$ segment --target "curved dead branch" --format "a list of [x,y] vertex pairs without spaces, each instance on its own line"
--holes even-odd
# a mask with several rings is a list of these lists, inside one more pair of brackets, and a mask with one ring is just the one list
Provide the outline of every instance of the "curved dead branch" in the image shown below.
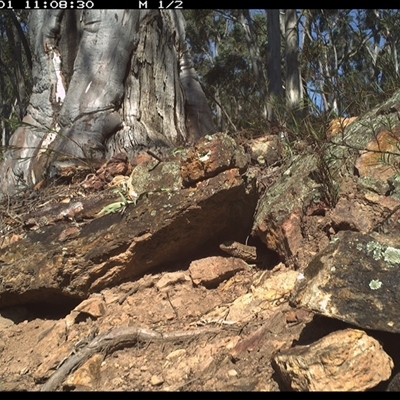
[[149,329],[137,327],[125,327],[114,329],[104,334],[98,336],[94,339],[85,347],[82,350],[68,358],[61,366],[48,380],[39,391],[55,391],[59,385],[63,382],[68,375],[75,370],[91,357],[95,353],[103,352],[109,354],[119,349],[131,346],[140,341],[181,341],[191,339],[200,335],[220,332],[220,328],[204,328],[187,331],[175,331],[163,333],[158,332]]

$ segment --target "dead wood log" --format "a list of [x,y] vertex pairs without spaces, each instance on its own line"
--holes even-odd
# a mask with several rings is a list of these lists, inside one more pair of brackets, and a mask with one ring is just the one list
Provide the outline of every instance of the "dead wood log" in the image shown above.
[[132,346],[138,341],[181,341],[191,339],[200,335],[220,332],[221,328],[204,328],[187,331],[176,331],[161,333],[147,328],[133,327],[129,327],[117,328],[98,336],[79,352],[70,356],[60,367],[47,381],[41,388],[40,391],[55,391],[60,384],[64,381],[69,374],[75,370],[91,357],[95,353],[103,352],[109,354],[121,348]]

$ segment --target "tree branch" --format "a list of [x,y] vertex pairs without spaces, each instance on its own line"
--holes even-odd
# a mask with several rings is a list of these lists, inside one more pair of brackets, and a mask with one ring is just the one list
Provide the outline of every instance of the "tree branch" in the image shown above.
[[117,328],[98,336],[94,339],[85,347],[82,350],[68,358],[61,366],[48,380],[39,391],[55,391],[59,385],[63,382],[68,375],[75,370],[87,360],[95,353],[104,352],[108,354],[122,348],[132,346],[138,341],[178,341],[187,340],[200,335],[220,332],[219,328],[203,328],[186,331],[177,331],[161,333],[149,329],[131,326],[131,327]]

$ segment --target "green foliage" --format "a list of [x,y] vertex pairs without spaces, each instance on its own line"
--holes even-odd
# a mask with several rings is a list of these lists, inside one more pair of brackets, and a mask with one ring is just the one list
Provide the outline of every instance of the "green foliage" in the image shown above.
[[[287,151],[294,152],[293,141],[303,140],[312,148],[324,154],[323,143],[326,139],[325,133],[330,120],[338,116],[354,116],[362,114],[391,96],[400,86],[398,55],[400,48],[400,10],[358,9],[297,9],[298,22],[299,56],[304,93],[303,103],[304,109],[292,110],[286,108],[285,91],[282,98],[270,99],[257,81],[253,67],[240,10],[219,9],[215,10],[185,10],[186,31],[196,69],[200,76],[200,80],[213,111],[218,129],[234,131],[249,130],[261,134],[272,130],[264,114],[267,99],[275,111],[279,131],[285,130],[288,134]],[[29,56],[23,48],[21,34],[16,27],[13,16],[17,18],[24,34],[28,32],[28,12],[24,10],[15,11],[1,10],[0,15],[0,95],[2,132],[13,132],[27,107],[32,85]],[[267,15],[265,10],[250,10],[252,34],[258,45],[257,54],[263,75],[267,76],[267,48],[268,42]],[[285,88],[285,51],[284,32],[282,32],[281,50],[282,87]]]
[[[335,118],[362,115],[390,97],[400,88],[399,58],[400,48],[400,10],[358,9],[298,9],[299,58],[304,92],[302,108],[296,111],[287,108],[284,91],[282,98],[271,98],[262,94],[262,90],[257,85],[251,63],[251,59],[245,40],[244,30],[238,18],[239,10],[204,10],[201,19],[196,11],[187,11],[185,15],[188,25],[187,34],[196,60],[200,61],[198,71],[214,112],[219,129],[228,129],[253,137],[267,132],[284,134],[285,140],[286,157],[291,158],[298,150],[297,143],[305,143],[301,151],[310,151],[318,156],[319,164],[316,178],[323,186],[326,200],[331,206],[337,202],[338,190],[332,169],[333,161],[328,151],[329,141],[327,137],[330,122]],[[267,75],[267,20],[265,10],[251,10],[251,15],[265,77]],[[273,126],[267,122],[262,112],[268,100],[276,117]],[[398,169],[397,154],[382,153],[382,161]],[[282,86],[285,87],[284,33],[282,32],[281,52]]]
[[6,136],[1,139],[3,144],[7,144],[8,140],[13,128],[7,121],[18,119],[20,121],[25,114],[32,88],[32,79],[30,53],[25,35],[27,28],[27,19],[28,13],[24,10],[0,10],[0,121],[1,135]]
[[337,204],[339,193],[339,187],[335,180],[335,176],[336,172],[332,169],[333,161],[329,148],[330,142],[328,138],[328,134],[330,122],[334,116],[331,114],[322,112],[315,106],[307,113],[301,112],[297,112],[288,108],[284,101],[276,101],[274,104],[280,132],[284,134],[284,157],[288,162],[297,154],[311,154],[316,155],[317,163],[317,168],[312,177],[315,181],[321,185],[321,191],[323,199],[327,205],[333,208]]
[[[227,127],[231,129],[242,129],[262,119],[258,111],[262,108],[265,100],[261,98],[259,89],[256,84],[249,59],[248,49],[244,40],[243,29],[238,19],[237,10],[188,10],[184,12],[187,24],[187,37],[190,44],[196,68],[211,106],[216,116],[221,115],[221,121],[217,121],[218,128],[223,131]],[[258,13],[254,21],[255,30],[260,43],[265,44],[266,24],[266,18],[264,13]],[[265,47],[260,51],[265,63]]]
[[343,115],[345,110],[352,115],[358,115],[373,107],[389,97],[398,86],[399,82],[397,49],[399,45],[398,39],[400,31],[397,22],[400,15],[399,10],[344,10],[303,10],[303,19],[301,23],[304,33],[304,44],[301,50],[302,70],[308,88],[316,91],[323,98],[322,111],[335,111],[337,115]]
[[[355,9],[298,9],[299,53],[304,93],[304,101],[310,114],[317,110],[325,115],[344,116],[353,116],[362,114],[391,96],[399,87],[400,81],[398,53],[400,49],[400,11],[396,9],[389,10]],[[244,31],[238,17],[239,10],[188,10],[184,12],[187,23],[187,35],[201,80],[215,115],[220,129],[227,128],[237,130],[245,129],[252,125],[267,126],[263,113],[266,102],[262,95],[262,90],[257,85],[251,65],[251,59],[246,45]],[[255,36],[258,41],[264,76],[267,76],[267,20],[265,10],[250,10]],[[281,66],[284,77],[281,85],[285,86],[284,43],[282,39],[282,52]]]

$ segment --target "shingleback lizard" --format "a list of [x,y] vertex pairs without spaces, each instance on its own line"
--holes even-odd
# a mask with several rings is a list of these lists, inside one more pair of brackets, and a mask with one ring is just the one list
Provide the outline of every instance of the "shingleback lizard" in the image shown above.
[[265,254],[261,254],[256,247],[252,246],[245,245],[235,241],[228,241],[230,242],[225,242],[219,245],[220,249],[234,257],[242,259],[248,263],[255,264],[261,264],[265,262]]

